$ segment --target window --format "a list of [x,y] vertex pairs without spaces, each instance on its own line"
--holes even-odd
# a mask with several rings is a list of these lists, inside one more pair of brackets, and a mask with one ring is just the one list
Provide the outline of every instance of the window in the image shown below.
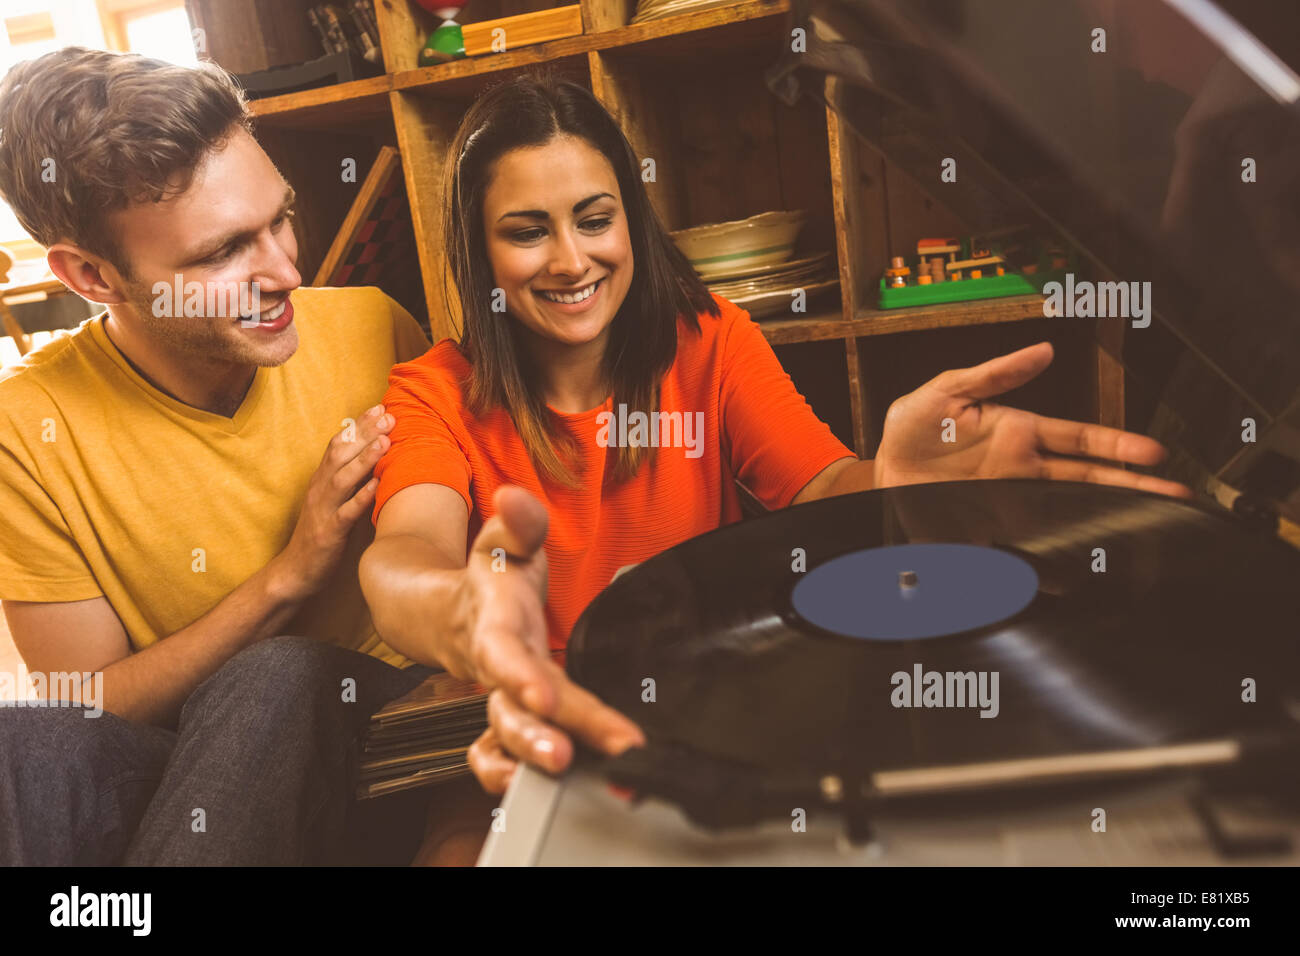
[[[196,63],[190,23],[182,0],[5,0],[0,10],[0,73],[6,72],[15,64],[70,45],[137,53],[185,65]],[[0,201],[0,242],[21,259],[43,256],[43,249],[28,237],[8,207]]]
[[191,36],[191,25],[184,6],[175,6],[158,12],[140,14],[126,20],[127,49],[155,58],[190,66],[197,65],[197,58]]
[[190,22],[182,0],[97,0],[109,49],[134,52],[183,65],[193,65],[197,62],[192,37]]

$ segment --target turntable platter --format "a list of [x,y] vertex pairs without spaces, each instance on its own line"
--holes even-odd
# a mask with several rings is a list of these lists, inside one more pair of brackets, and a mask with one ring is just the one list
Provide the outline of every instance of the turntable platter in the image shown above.
[[1300,556],[1282,543],[1203,506],[1134,490],[1079,483],[1002,480],[950,482],[889,488],[809,503],[693,538],[620,576],[585,610],[569,642],[570,675],[643,726],[652,747],[671,748],[751,769],[770,782],[822,779],[827,773],[860,778],[885,771],[1167,746],[1294,726],[1288,710],[1300,696],[1294,593],[1300,582]]

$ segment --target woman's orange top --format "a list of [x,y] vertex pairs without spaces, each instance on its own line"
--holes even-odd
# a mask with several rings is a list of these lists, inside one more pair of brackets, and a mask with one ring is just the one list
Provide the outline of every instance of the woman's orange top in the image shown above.
[[[562,650],[579,615],[622,566],[635,564],[685,540],[742,517],[734,479],[738,479],[771,510],[787,506],[804,485],[832,462],[852,455],[801,397],[748,312],[715,295],[722,316],[699,314],[699,334],[679,319],[677,357],[662,381],[658,427],[613,406],[613,398],[584,413],[552,413],[561,428],[573,436],[580,458],[573,463],[581,486],[569,489],[539,476],[508,413],[499,407],[479,418],[467,406],[469,363],[452,340],[443,340],[418,359],[393,367],[384,404],[395,417],[391,447],[374,469],[379,481],[373,519],[400,489],[425,482],[445,485],[461,493],[471,513],[467,551],[483,522],[491,517],[493,493],[502,484],[520,485],[547,506],[550,526],[544,546],[549,572],[546,614],[551,648]],[[618,441],[658,441],[656,457],[629,480],[615,481],[605,470],[614,463]]]

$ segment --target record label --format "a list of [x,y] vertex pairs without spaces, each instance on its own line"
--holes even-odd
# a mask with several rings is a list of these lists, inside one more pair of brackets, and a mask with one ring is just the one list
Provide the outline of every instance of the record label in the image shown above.
[[1003,621],[1022,611],[1035,597],[1039,583],[1038,574],[1026,560],[996,547],[946,543],[923,543],[870,548],[843,555],[809,570],[792,591],[792,604],[797,614],[809,623],[836,634],[869,640],[900,641],[951,635]]

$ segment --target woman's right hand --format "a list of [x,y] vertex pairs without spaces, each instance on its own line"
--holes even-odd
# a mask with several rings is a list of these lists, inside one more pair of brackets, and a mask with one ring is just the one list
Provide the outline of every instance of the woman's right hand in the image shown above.
[[504,486],[493,495],[496,514],[483,525],[471,549],[458,594],[452,640],[443,644],[440,660],[456,676],[472,678],[490,690],[488,706],[489,727],[469,750],[469,765],[485,791],[503,793],[520,759],[555,774],[567,768],[573,757],[573,735],[610,756],[645,743],[643,734],[632,721],[568,679],[566,673],[550,658],[544,609],[547,581],[546,557],[542,546],[547,530],[547,515],[544,506],[520,487]]

